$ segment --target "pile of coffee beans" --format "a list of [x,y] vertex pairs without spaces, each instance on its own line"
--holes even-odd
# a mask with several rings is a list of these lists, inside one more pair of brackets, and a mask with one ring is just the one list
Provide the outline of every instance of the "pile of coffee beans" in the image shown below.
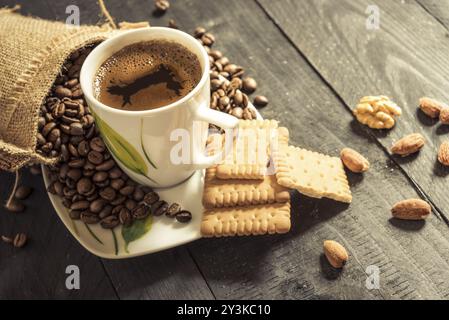
[[94,47],[86,47],[73,53],[63,65],[61,73],[56,80],[40,111],[37,151],[47,156],[60,158],[58,164],[49,168],[51,182],[48,191],[61,197],[64,205],[70,210],[70,217],[75,220],[79,219],[87,224],[93,224],[100,223],[103,228],[112,229],[120,225],[130,226],[135,220],[147,218],[150,214],[157,216],[166,215],[182,223],[190,222],[192,216],[190,212],[184,210],[177,204],[170,205],[159,198],[158,194],[151,189],[137,184],[126,175],[116,164],[100,136],[92,115],[89,110],[79,84],[79,74],[82,64]]
[[[194,32],[194,36],[204,47],[208,53],[211,67],[210,73],[211,79],[211,108],[217,110],[230,114],[240,119],[249,120],[256,119],[256,112],[252,109],[248,107],[249,99],[248,94],[254,93],[257,88],[257,83],[252,77],[244,77],[245,72],[244,68],[231,62],[221,51],[213,49],[212,48],[216,41],[215,36],[202,27],[197,27]],[[257,108],[265,107],[268,103],[268,99],[263,96],[255,96],[253,103]]]

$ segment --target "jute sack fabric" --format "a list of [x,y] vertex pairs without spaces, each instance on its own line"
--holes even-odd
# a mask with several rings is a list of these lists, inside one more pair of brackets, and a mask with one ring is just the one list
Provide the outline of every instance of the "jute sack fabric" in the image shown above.
[[50,21],[23,16],[14,12],[10,9],[0,9],[0,154],[0,170],[14,171],[30,163],[54,164],[57,160],[44,157],[36,152],[36,141],[37,125],[40,107],[58,74],[65,59],[74,51],[86,45],[101,41],[118,32],[107,25],[101,26],[69,26],[63,23]]

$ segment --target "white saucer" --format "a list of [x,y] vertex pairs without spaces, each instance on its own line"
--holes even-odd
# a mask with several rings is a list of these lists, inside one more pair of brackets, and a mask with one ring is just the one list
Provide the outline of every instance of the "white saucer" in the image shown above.
[[[126,251],[125,248],[125,242],[122,236],[122,227],[118,227],[113,231],[104,229],[99,225],[87,225],[78,220],[72,220],[69,216],[69,210],[63,206],[61,197],[48,193],[50,199],[57,213],[64,224],[73,236],[79,241],[82,246],[95,255],[103,258],[112,259],[121,259],[134,257],[149,254],[185,244],[201,238],[200,228],[203,211],[202,198],[204,183],[204,171],[197,171],[193,176],[183,183],[172,188],[162,189],[156,190],[161,198],[169,203],[179,203],[183,209],[189,210],[192,214],[192,219],[188,224],[183,224],[165,216],[159,217],[154,217],[152,223],[150,230],[141,238],[130,243]],[[48,188],[50,182],[48,177],[48,173],[46,168],[42,165],[45,186]],[[258,119],[262,119],[261,115],[256,111]]]

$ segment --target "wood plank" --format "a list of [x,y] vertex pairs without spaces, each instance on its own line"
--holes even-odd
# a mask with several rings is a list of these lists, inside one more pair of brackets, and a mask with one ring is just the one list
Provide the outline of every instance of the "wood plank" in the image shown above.
[[[346,107],[353,107],[361,96],[372,94],[384,94],[392,96],[404,108],[404,113],[395,129],[390,132],[375,132],[363,129],[371,138],[375,137],[381,144],[384,150],[388,149],[392,142],[406,134],[414,132],[420,132],[427,137],[427,145],[419,156],[406,159],[393,158],[444,213],[449,214],[449,200],[447,196],[447,170],[436,164],[436,151],[440,143],[448,137],[444,135],[448,130],[433,123],[417,112],[417,103],[419,96],[428,95],[447,101],[448,70],[447,55],[448,45],[445,29],[416,3],[395,1],[340,1],[338,5],[331,1],[290,1],[276,2],[261,0],[259,2],[276,24],[289,38],[299,51],[320,74],[344,102]],[[378,237],[379,241],[392,240],[397,241],[398,248],[406,253],[406,260],[419,270],[417,276],[427,278],[440,297],[448,296],[448,285],[441,286],[440,281],[432,273],[443,273],[449,260],[447,242],[448,231],[442,222],[433,217],[422,231],[415,230],[416,234],[404,232],[392,233],[385,239]],[[381,8],[381,29],[376,31],[365,30],[366,7],[376,3]],[[405,187],[399,187],[384,199],[392,205],[392,198],[399,198]],[[412,241],[422,243],[417,247],[428,248],[433,252],[408,248]],[[376,183],[370,178],[368,184],[383,188],[381,181]],[[353,121],[352,128],[359,131],[361,126]],[[329,109],[327,117],[335,118]],[[385,175],[385,180],[390,182],[392,177]],[[332,110],[341,107],[333,103]],[[351,123],[351,116],[347,116],[347,124]]]
[[[442,277],[447,277],[449,244],[443,236],[448,231],[435,217],[422,226],[389,222],[389,211],[393,203],[404,198],[418,196],[401,171],[389,160],[373,138],[351,122],[352,116],[345,109],[342,103],[323,83],[320,78],[297,51],[286,42],[281,32],[271,23],[267,22],[265,13],[260,11],[257,5],[248,1],[210,2],[200,10],[194,10],[203,2],[190,0],[178,6],[176,1],[168,15],[183,22],[181,26],[191,31],[199,20],[217,36],[218,45],[231,60],[245,66],[260,84],[260,93],[266,94],[271,100],[270,106],[261,111],[266,118],[275,118],[290,129],[293,144],[334,155],[344,146],[355,147],[370,158],[373,168],[363,177],[350,175],[354,193],[354,203],[348,208],[330,201],[311,200],[293,193],[293,230],[289,235],[225,239],[206,239],[188,246],[217,298],[285,298],[294,299],[343,298],[441,298],[449,291],[447,284],[440,284]],[[341,275],[333,273],[322,260],[322,241],[328,237],[344,243],[351,252],[351,262]],[[365,268],[373,263],[381,268],[381,289],[372,291],[365,289]],[[421,249],[415,251],[412,242]]]
[[445,1],[437,0],[416,0],[421,6],[433,16],[442,24],[448,29],[449,29],[449,2]]
[[[96,258],[79,246],[61,223],[54,213],[43,188],[41,178],[34,177],[32,181],[38,188],[28,203],[43,203],[38,207],[34,204],[24,216],[12,220],[12,215],[1,215],[2,222],[0,231],[5,232],[14,226],[13,222],[31,233],[32,241],[29,247],[23,251],[8,249],[0,250],[0,266],[5,271],[0,274],[0,297],[34,298],[38,297],[69,298],[114,298],[118,296],[122,299],[214,299],[212,295],[186,248],[173,249],[162,253],[125,261],[109,261]],[[27,1],[20,1],[22,8],[21,12],[49,19],[64,21],[66,17],[65,8],[69,5],[79,5],[81,24],[95,24],[100,21],[98,5],[95,1],[43,1],[38,4]],[[105,1],[112,14],[117,16],[117,21],[123,20],[132,21],[149,20],[153,7],[153,1]],[[64,267],[70,263],[79,264],[82,274],[82,289],[78,292],[63,291],[65,280]],[[18,1],[8,1],[0,0],[0,7],[14,5]],[[14,272],[23,268],[25,272],[21,273]],[[25,218],[32,212],[32,218]],[[27,175],[26,182],[31,181]],[[1,179],[7,175],[2,173]],[[4,224],[2,219],[8,219]]]
[[[21,249],[17,249],[10,245],[0,242],[0,291],[0,299],[91,299],[95,298],[116,299],[117,296],[109,278],[105,273],[101,260],[88,253],[68,232],[54,211],[46,194],[41,176],[32,176],[25,170],[22,181],[35,189],[32,194],[25,202],[27,209],[24,213],[16,214],[8,212],[1,206],[0,211],[0,234],[10,236],[20,232],[26,233],[29,238],[27,245]],[[79,267],[80,273],[80,290],[67,290],[65,283],[67,276],[65,268],[70,265],[75,265]],[[0,177],[1,184],[0,201],[4,204],[14,181],[14,175],[9,173],[1,172]]]

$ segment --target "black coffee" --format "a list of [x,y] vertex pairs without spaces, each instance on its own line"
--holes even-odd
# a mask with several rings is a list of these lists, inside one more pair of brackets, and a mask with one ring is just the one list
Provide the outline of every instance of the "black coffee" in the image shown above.
[[137,111],[154,109],[168,105],[179,100],[191,92],[200,81],[202,74],[201,66],[197,56],[181,45],[173,42],[162,40],[153,40],[155,41],[142,42],[130,45],[117,52],[104,62],[97,72],[94,84],[94,90],[97,99],[106,105],[117,109]]

